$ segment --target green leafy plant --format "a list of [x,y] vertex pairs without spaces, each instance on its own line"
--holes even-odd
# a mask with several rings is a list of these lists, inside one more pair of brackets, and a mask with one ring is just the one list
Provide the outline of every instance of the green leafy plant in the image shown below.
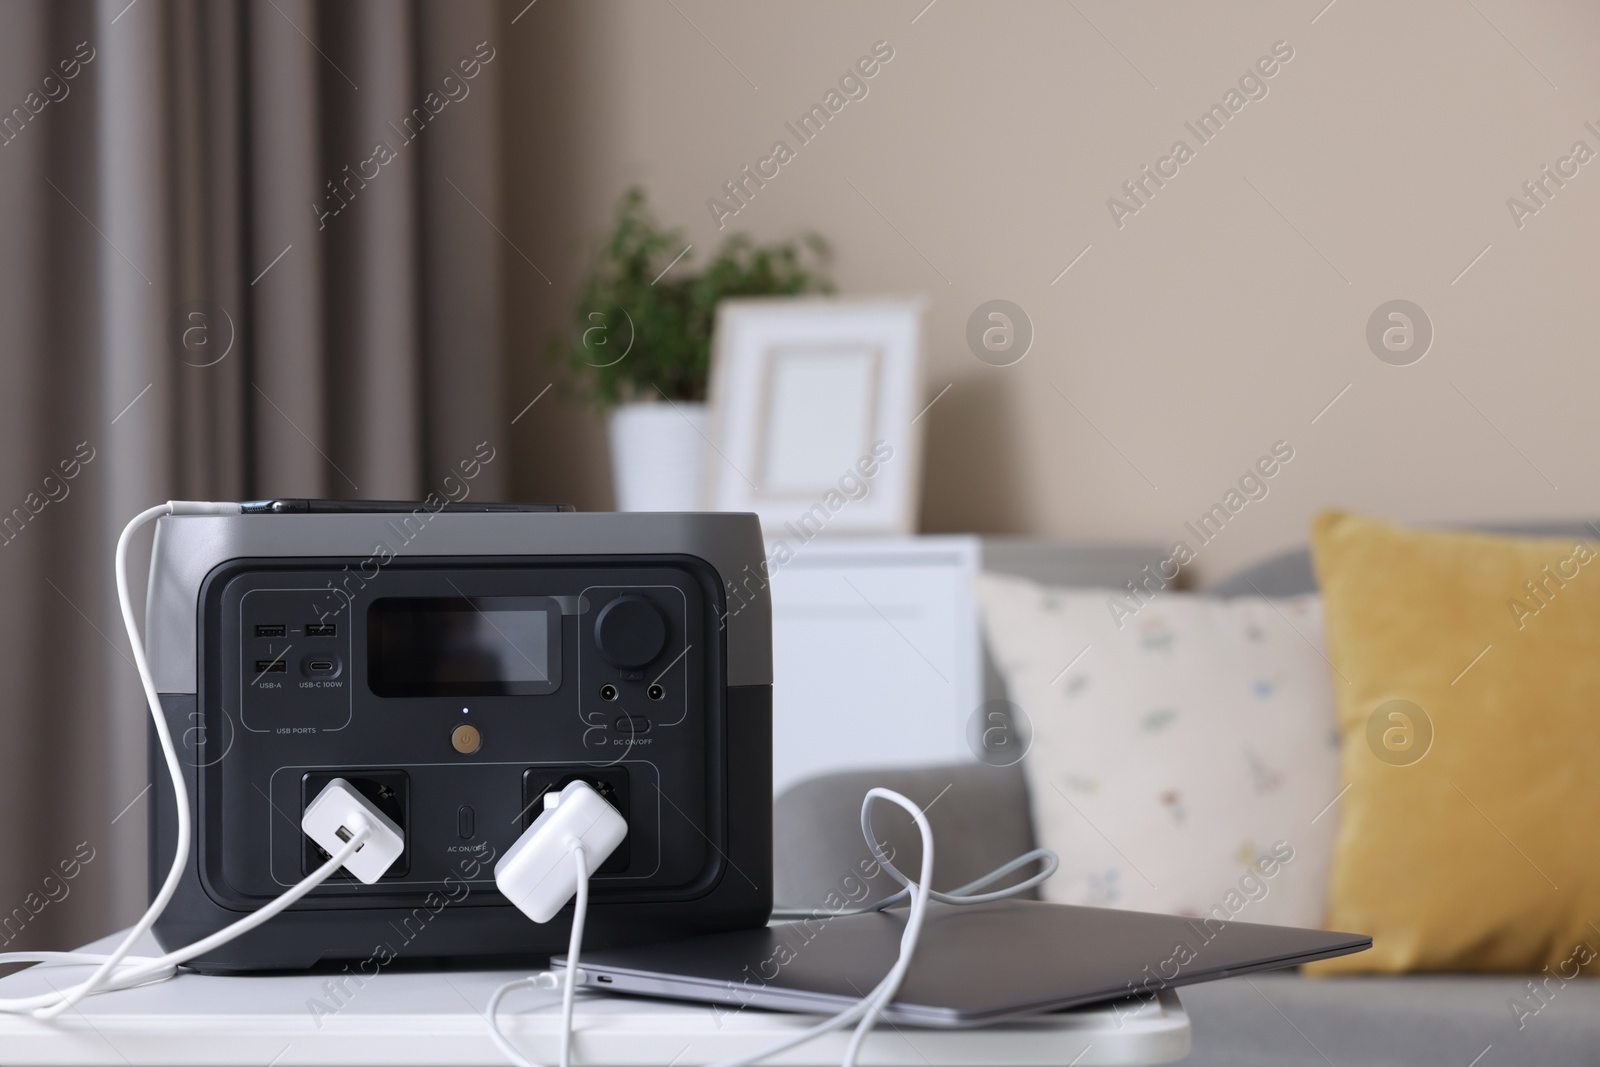
[[634,399],[700,401],[706,396],[715,310],[725,297],[776,296],[835,291],[824,271],[830,252],[821,236],[808,232],[793,240],[762,244],[743,234],[729,236],[703,271],[687,270],[693,251],[674,262],[687,243],[680,229],[664,229],[650,211],[644,191],[633,186],[620,198],[611,234],[598,246],[580,291],[573,318],[574,333],[551,339],[552,356],[569,364],[594,405],[603,410]]

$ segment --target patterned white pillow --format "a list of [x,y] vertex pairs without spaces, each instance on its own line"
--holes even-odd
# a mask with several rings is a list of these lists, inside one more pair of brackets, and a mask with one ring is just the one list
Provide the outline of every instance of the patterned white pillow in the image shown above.
[[[1323,628],[1319,597],[1225,599],[1165,592],[1129,615],[1129,598],[1106,591],[1048,588],[1023,579],[990,574],[978,582],[990,647],[1011,698],[1032,727],[1031,747],[1023,762],[1038,842],[1061,855],[1062,868],[1044,887],[1045,898],[1057,902],[1311,927],[1321,926],[1337,815],[1337,739],[1330,667],[1323,654]],[[1125,605],[1115,619],[1110,600]]]

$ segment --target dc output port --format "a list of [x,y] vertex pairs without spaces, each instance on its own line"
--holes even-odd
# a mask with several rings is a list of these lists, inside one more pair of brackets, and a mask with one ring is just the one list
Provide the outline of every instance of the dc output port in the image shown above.
[[647,692],[648,697],[652,700],[660,700],[664,698],[665,694],[664,688],[658,684],[653,684],[648,687]]
[[618,695],[618,689],[613,685],[608,683],[601,686],[599,694],[603,700],[610,701],[616,700]]

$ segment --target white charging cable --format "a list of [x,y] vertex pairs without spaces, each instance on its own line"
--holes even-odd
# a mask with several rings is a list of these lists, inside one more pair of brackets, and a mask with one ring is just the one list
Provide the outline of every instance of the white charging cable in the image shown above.
[[[1052,849],[1036,848],[1018,856],[961,887],[946,891],[930,891],[930,900],[949,905],[971,905],[991,902],[1016,896],[1029,891],[1052,877],[1059,868],[1059,857]],[[869,905],[854,909],[833,910],[775,907],[772,914],[773,920],[798,920],[852,916],[882,911],[903,901],[911,894],[911,884],[882,851],[868,829],[866,833],[869,848],[881,867],[905,888]],[[1014,872],[1035,862],[1041,863],[1041,870],[1026,879],[1013,885],[986,893],[975,892]]]
[[793,1036],[751,1055],[717,1063],[712,1067],[748,1067],[762,1060],[854,1023],[856,1027],[842,1060],[842,1067],[854,1067],[861,1045],[876,1023],[883,1009],[893,1000],[910,966],[930,899],[934,860],[934,842],[931,827],[922,808],[900,793],[882,788],[872,788],[865,794],[862,807],[862,820],[870,846],[874,837],[870,829],[870,810],[875,799],[887,800],[905,809],[915,821],[922,840],[922,855],[918,881],[912,882],[895,873],[910,892],[910,905],[900,944],[900,954],[890,971],[859,1003]]
[[[115,568],[119,604],[146,699],[172,785],[176,807],[175,860],[151,904],[110,955],[73,952],[0,953],[0,963],[98,965],[91,977],[65,990],[31,997],[0,1000],[0,1012],[30,1012],[43,1019],[59,1015],[94,993],[127,988],[170,977],[177,967],[255,928],[285,910],[345,865],[375,835],[388,834],[392,828],[371,824],[359,809],[344,821],[349,834],[324,864],[269,904],[201,940],[158,957],[131,957],[128,952],[153,926],[175,894],[187,863],[192,834],[188,797],[178,753],[165,720],[136,619],[127,576],[127,554],[134,533],[145,524],[164,515],[213,515],[241,513],[239,503],[173,500],[141,512],[124,527],[116,545]],[[854,1067],[861,1045],[899,989],[910,966],[930,898],[954,904],[972,904],[1018,894],[1047,879],[1059,863],[1054,853],[1039,848],[954,891],[939,894],[930,889],[935,851],[931,827],[922,809],[898,792],[877,788],[868,791],[862,805],[862,828],[872,854],[903,888],[896,894],[861,911],[880,910],[909,897],[910,906],[899,957],[885,978],[856,1005],[756,1054],[714,1065],[718,1067],[745,1067],[845,1026],[857,1024],[843,1059],[843,1067]],[[913,882],[897,869],[877,844],[869,822],[873,800],[887,799],[912,814],[923,842],[919,879]],[[572,1024],[579,958],[588,900],[589,856],[581,838],[565,842],[576,866],[575,905],[563,992],[561,1067],[570,1067]],[[496,1024],[496,1012],[506,992],[519,987],[553,988],[558,976],[547,973],[506,983],[494,992],[487,1011],[491,1035],[497,1045],[518,1067],[537,1067],[513,1047]],[[1024,883],[982,895],[974,891],[1035,860],[1044,860],[1045,868]],[[597,867],[615,846],[614,842],[592,857]]]
[[0,954],[0,963],[32,963],[46,965],[99,965],[89,978],[66,989],[33,997],[0,999],[0,1012],[30,1012],[40,1018],[54,1018],[94,993],[127,988],[172,976],[177,966],[210,951],[273,918],[331,876],[375,835],[388,833],[384,827],[373,825],[356,809],[345,823],[350,835],[325,863],[270,903],[201,940],[158,957],[129,956],[130,950],[153,926],[176,893],[187,864],[192,836],[191,816],[181,761],[166,722],[140,633],[129,587],[127,557],[133,536],[144,524],[166,515],[221,515],[242,513],[237,502],[171,501],[141,511],[123,529],[116,545],[115,574],[120,609],[143,690],[172,785],[176,806],[176,836],[174,862],[150,906],[109,955],[74,952],[17,952]]
[[[588,870],[583,846],[580,842],[573,844],[571,849],[577,868],[574,914],[569,942],[566,971],[563,985],[562,1028],[559,1067],[571,1067],[572,1026],[576,981],[580,972],[578,963],[588,902]],[[550,972],[539,974],[507,982],[496,989],[489,1000],[486,1013],[491,1038],[499,1049],[518,1067],[541,1067],[528,1059],[512,1045],[499,1026],[497,1016],[499,1005],[506,994],[518,988],[552,989],[558,976]]]
[[[121,615],[130,639],[134,661],[177,799],[175,859],[158,893],[139,920],[88,980],[60,995],[54,1003],[35,1012],[41,1017],[51,1017],[74,1006],[79,1000],[104,986],[110,973],[117,968],[136,942],[150,930],[178,889],[186,865],[192,832],[188,800],[180,761],[165,719],[137,625],[128,581],[127,557],[133,534],[145,524],[168,514],[223,514],[240,512],[240,504],[172,501],[143,510],[126,525],[118,539],[115,556],[115,575]],[[25,1010],[1,1003],[8,1010]]]
[[579,960],[588,902],[588,887],[589,877],[584,846],[580,841],[571,846],[579,877],[575,893],[575,913],[571,928],[563,995],[562,1024],[562,1042],[560,1052],[560,1067],[570,1067],[572,1032],[576,980],[579,975]]
[[178,966],[226,943],[272,919],[335,873],[368,841],[373,829],[364,823],[352,829],[350,840],[312,873],[270,903],[205,938],[159,957],[93,954],[73,952],[21,952],[0,954],[0,964],[12,963],[63,964],[77,965],[101,963],[96,975],[118,970],[96,982],[95,976],[65,990],[31,997],[0,1000],[0,1011],[14,1012],[31,1011],[39,1018],[49,1018],[67,1010],[83,998],[96,993],[126,989],[171,977]]
[[[957,904],[971,904],[1017,895],[1052,875],[1059,863],[1055,853],[1040,848],[1020,856],[977,880],[947,894],[930,890],[934,861],[934,839],[924,810],[900,793],[880,787],[868,790],[862,804],[862,828],[872,854],[904,889],[887,900],[851,914],[877,911],[909,896],[910,904],[897,960],[885,977],[854,1006],[751,1055],[717,1063],[712,1067],[746,1067],[810,1041],[826,1033],[854,1024],[855,1028],[843,1058],[843,1067],[854,1067],[864,1041],[899,990],[911,964],[929,901],[938,899]],[[878,846],[871,828],[870,813],[875,799],[897,803],[913,817],[921,837],[922,855],[918,880],[913,881],[898,870]],[[578,851],[575,912],[566,965],[560,1067],[570,1067],[574,985],[579,976],[578,960],[587,905],[589,868],[581,855],[582,843],[568,840],[568,847]],[[498,1025],[497,1012],[505,995],[516,988],[554,989],[559,979],[555,973],[547,972],[505,983],[492,994],[486,1012],[492,1040],[517,1067],[539,1067],[511,1044]],[[1026,864],[1043,860],[1044,868],[1039,874],[1014,886],[982,895],[974,892]],[[515,847],[535,855],[543,847],[556,847],[554,831],[541,836],[535,823]],[[522,908],[549,918],[566,898],[554,902],[547,890],[540,909]],[[522,896],[497,866],[497,881],[515,904]],[[510,852],[502,863],[512,861],[507,870],[517,866]],[[541,890],[552,883],[545,879],[539,883]],[[802,918],[816,914],[802,911]]]

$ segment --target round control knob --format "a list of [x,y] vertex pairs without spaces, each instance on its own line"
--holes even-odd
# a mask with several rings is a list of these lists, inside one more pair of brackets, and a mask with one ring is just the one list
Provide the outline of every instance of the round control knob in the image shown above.
[[596,618],[594,631],[595,643],[602,657],[613,666],[624,669],[638,669],[651,662],[661,653],[667,638],[666,624],[659,610],[649,600],[637,595],[623,595],[612,600],[603,607]]

